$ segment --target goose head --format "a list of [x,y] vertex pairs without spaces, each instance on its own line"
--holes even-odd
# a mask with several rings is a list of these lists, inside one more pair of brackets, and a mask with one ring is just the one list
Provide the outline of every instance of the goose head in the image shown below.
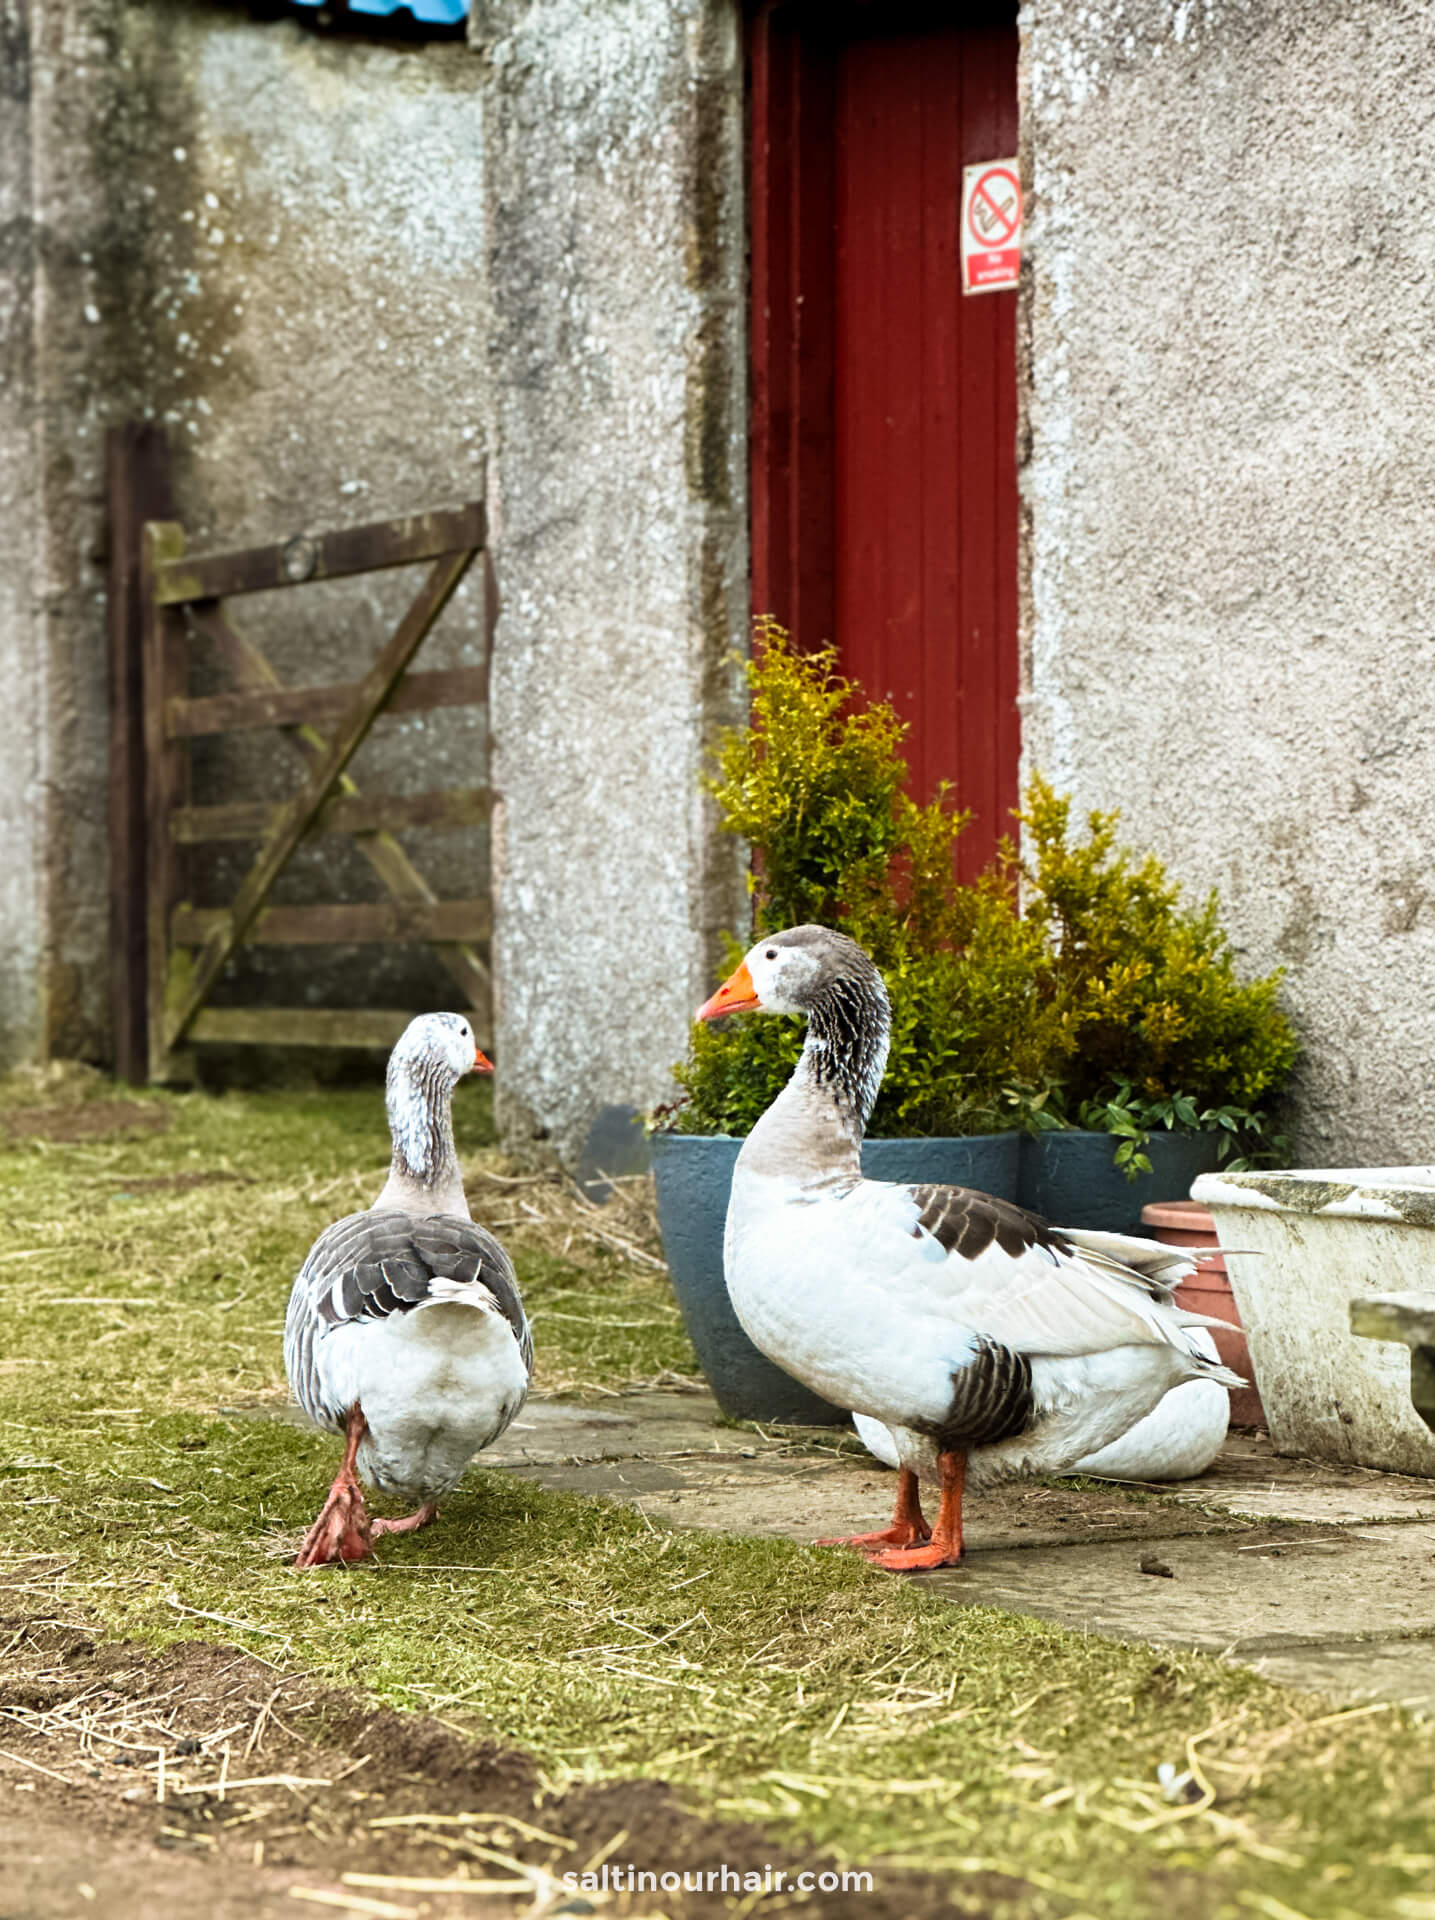
[[747,1011],[810,1015],[817,1004],[844,985],[880,991],[880,975],[867,953],[851,938],[833,929],[817,925],[804,925],[771,934],[754,945],[734,972],[698,1010],[697,1018],[707,1020]]
[[391,1086],[397,1078],[413,1079],[434,1090],[451,1092],[461,1077],[471,1071],[492,1073],[493,1065],[479,1050],[469,1020],[458,1013],[440,1012],[420,1016],[409,1023],[390,1056],[388,1075]]

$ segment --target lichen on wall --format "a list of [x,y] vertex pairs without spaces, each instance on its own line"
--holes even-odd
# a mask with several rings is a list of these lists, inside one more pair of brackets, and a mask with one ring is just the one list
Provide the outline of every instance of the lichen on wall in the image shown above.
[[1426,1158],[1435,1140],[1434,906],[1428,898],[1435,847],[1435,707],[1428,696],[1435,590],[1426,560],[1435,526],[1435,413],[1424,372],[1435,322],[1435,136],[1416,75],[1428,72],[1429,10],[1417,0],[1303,1],[1277,7],[1264,0],[1114,0],[1104,6],[1030,5],[1024,15],[1031,204],[1027,424],[1027,755],[1087,804],[1123,807],[1128,837],[1159,852],[1194,891],[1219,884],[1236,940],[1252,970],[1287,965],[1289,1002],[1308,1044],[1297,1098],[1297,1151],[1311,1164],[1378,1164]]

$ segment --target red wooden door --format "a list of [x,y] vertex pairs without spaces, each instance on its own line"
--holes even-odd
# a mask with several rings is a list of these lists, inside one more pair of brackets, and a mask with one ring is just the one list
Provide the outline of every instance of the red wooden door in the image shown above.
[[963,165],[1017,151],[1016,30],[1009,12],[934,25],[885,10],[767,4],[751,19],[753,392],[752,505],[754,611],[776,613],[807,645],[834,638],[845,670],[892,701],[911,728],[906,749],[918,798],[946,778],[975,817],[958,853],[965,878],[988,861],[1017,801],[1018,713],[1015,294],[961,295],[957,225]]

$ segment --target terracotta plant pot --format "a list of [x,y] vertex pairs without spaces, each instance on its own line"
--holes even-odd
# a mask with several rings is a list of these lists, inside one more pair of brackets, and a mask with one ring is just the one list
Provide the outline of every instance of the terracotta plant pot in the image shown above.
[[[1230,1426],[1263,1429],[1266,1423],[1240,1315],[1235,1302],[1224,1259],[1217,1252],[1202,1261],[1195,1274],[1176,1292],[1177,1303],[1189,1309],[1230,1323],[1231,1332],[1212,1331],[1222,1362],[1253,1384],[1230,1394]],[[1159,1242],[1173,1246],[1219,1249],[1219,1242],[1212,1215],[1195,1200],[1156,1202],[1142,1208],[1141,1227]]]

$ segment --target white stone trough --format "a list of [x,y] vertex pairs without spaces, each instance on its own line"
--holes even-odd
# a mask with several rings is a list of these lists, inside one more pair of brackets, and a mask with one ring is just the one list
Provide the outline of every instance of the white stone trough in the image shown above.
[[1405,1344],[1358,1337],[1350,1331],[1351,1303],[1366,1295],[1397,1293],[1428,1297],[1435,1306],[1435,1166],[1204,1174],[1194,1183],[1192,1198],[1212,1213],[1227,1263],[1275,1450],[1435,1478],[1435,1439],[1412,1405],[1410,1348]]

